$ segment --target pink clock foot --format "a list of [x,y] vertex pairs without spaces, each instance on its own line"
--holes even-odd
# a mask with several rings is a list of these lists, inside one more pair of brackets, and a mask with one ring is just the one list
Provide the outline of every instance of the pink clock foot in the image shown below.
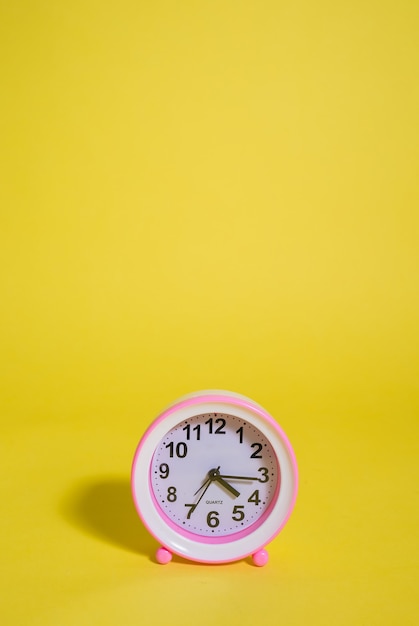
[[261,549],[252,555],[253,563],[257,566],[261,567],[266,565],[269,559],[269,557],[268,553],[265,549]]
[[156,552],[156,558],[157,562],[161,564],[165,564],[169,563],[172,559],[172,553],[165,548],[164,547],[160,547]]

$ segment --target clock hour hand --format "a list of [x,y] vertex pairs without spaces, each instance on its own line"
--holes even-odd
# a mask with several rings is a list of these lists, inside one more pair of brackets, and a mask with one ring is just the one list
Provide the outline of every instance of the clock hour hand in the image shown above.
[[235,497],[236,497],[240,496],[240,492],[235,489],[234,487],[224,480],[224,476],[220,475],[220,466],[217,467],[219,468],[212,469],[209,473],[209,479],[217,481],[220,484],[226,489]]
[[215,480],[231,493],[232,495],[236,497],[240,496],[240,492],[235,489],[235,488],[223,479],[225,478],[219,475],[215,475]]

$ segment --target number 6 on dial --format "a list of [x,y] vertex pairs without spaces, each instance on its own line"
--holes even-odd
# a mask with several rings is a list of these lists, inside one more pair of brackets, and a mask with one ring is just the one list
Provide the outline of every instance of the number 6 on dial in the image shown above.
[[286,435],[272,417],[260,406],[244,396],[225,391],[202,391],[180,399],[170,406],[151,424],[138,445],[132,466],[131,485],[135,506],[144,524],[161,545],[156,554],[158,563],[169,563],[173,553],[190,560],[208,563],[220,563],[238,560],[251,555],[256,566],[265,565],[268,559],[265,547],[281,530],[291,513],[297,494],[298,474],[295,456]]

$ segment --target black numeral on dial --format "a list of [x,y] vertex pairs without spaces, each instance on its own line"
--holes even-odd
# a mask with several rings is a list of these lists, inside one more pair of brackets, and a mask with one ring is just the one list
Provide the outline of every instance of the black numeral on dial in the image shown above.
[[[226,420],[222,418],[217,418],[214,422],[213,418],[210,418],[204,423],[209,426],[209,434],[226,434],[226,432],[224,429],[226,425]],[[214,423],[219,425],[214,431],[213,427]]]
[[169,475],[169,467],[167,463],[163,463],[159,466],[160,478],[163,479],[167,479],[167,478]]
[[[181,430],[186,431],[186,439],[189,441],[191,437],[191,428],[190,424],[188,424]],[[201,425],[199,424],[192,428],[192,431],[196,432],[196,439],[200,441],[200,433]]]
[[191,516],[197,505],[198,504],[185,504],[185,507],[190,507],[190,510],[189,510],[187,515],[187,519],[190,519]]
[[241,509],[244,509],[244,505],[235,505],[233,509],[232,518],[235,521],[241,521],[244,519],[245,515],[244,511]]
[[165,447],[169,449],[170,456],[172,459],[175,453],[178,458],[182,458],[186,457],[187,453],[187,447],[186,443],[182,442],[179,442],[175,447],[173,442],[168,443]]
[[177,500],[176,489],[173,485],[168,488],[167,499],[170,502],[174,502]]
[[215,511],[210,511],[207,516],[207,525],[211,528],[216,528],[220,523],[219,519],[218,517],[219,513]]
[[262,474],[263,478],[263,481],[262,478],[259,478],[259,482],[264,483],[268,482],[269,480],[269,472],[267,468],[266,467],[262,467],[257,470]]
[[257,505],[261,502],[261,499],[259,497],[259,490],[255,490],[248,499],[248,502],[251,502]]
[[254,448],[255,448],[255,451],[251,454],[250,458],[262,459],[262,455],[260,453],[263,447],[260,443],[254,443],[249,447]]

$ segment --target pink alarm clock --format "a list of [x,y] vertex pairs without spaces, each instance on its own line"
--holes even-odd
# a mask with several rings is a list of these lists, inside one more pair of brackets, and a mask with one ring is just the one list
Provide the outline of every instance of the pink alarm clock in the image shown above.
[[261,566],[266,564],[268,557],[265,547],[281,530],[291,514],[296,498],[298,482],[297,464],[293,450],[284,432],[272,417],[259,405],[246,397],[226,391],[211,390],[198,392],[179,399],[159,415],[144,434],[137,448],[133,461],[131,481],[133,497],[137,511],[144,524],[160,545],[156,555],[158,563],[169,563],[173,553],[190,560],[205,563],[223,563],[242,559],[251,555],[255,564]]

